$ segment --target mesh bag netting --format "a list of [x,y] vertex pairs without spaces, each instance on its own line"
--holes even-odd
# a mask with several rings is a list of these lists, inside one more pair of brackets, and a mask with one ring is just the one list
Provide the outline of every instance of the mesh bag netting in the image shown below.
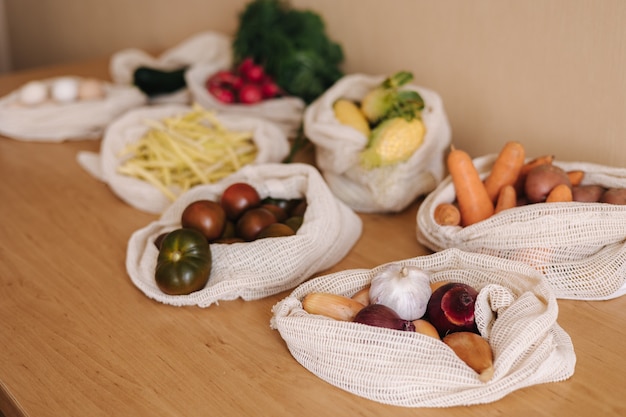
[[357,74],[351,74],[343,77],[307,108],[304,115],[304,132],[316,147],[316,162],[330,187],[337,196],[356,211],[363,212],[397,212],[407,207],[417,197],[432,191],[445,174],[444,153],[450,143],[451,131],[441,99],[437,93],[425,88],[409,84],[404,87],[418,92],[424,100],[425,106],[422,116],[426,131],[423,143],[407,161],[389,166],[372,169],[362,168],[358,161],[359,154],[367,145],[367,138],[352,127],[340,124],[334,115],[333,104],[339,97],[359,102],[371,90],[380,84],[386,77]]
[[[195,305],[206,307],[221,300],[232,300],[240,297],[245,300],[259,299],[294,287],[308,279],[314,274],[332,266],[346,255],[361,235],[362,223],[357,215],[330,192],[318,171],[310,165],[296,163],[292,164],[265,164],[246,167],[219,183],[195,187],[182,195],[163,213],[160,219],[133,233],[128,243],[126,263],[127,271],[133,283],[149,297],[166,304],[177,305]],[[269,197],[281,199],[306,198],[307,205],[303,223],[295,236],[260,239],[250,242],[226,244],[211,244],[212,266],[209,281],[204,289],[182,296],[168,295],[160,291],[155,282],[154,276],[158,251],[153,241],[161,234],[181,227],[180,220],[184,208],[193,201],[205,199],[218,201],[224,189],[236,182],[247,182],[257,190],[262,198]]]
[[[451,178],[447,177],[425,200],[418,209],[416,234],[418,241],[434,251],[455,247],[465,251],[481,253],[526,263],[538,269],[555,292],[557,298],[590,300],[614,298],[626,294],[626,206],[601,203],[575,202],[529,204],[503,211],[468,227],[438,225],[434,219],[434,210],[439,203],[455,201],[455,193]],[[626,169],[581,162],[558,162],[553,163],[566,170],[583,170],[585,174],[582,184],[594,184],[609,187],[626,187]],[[489,173],[497,155],[487,155],[473,160],[483,178]]]
[[487,339],[494,353],[494,376],[487,382],[480,382],[477,373],[470,368],[442,341],[416,332],[407,332],[336,320],[304,311],[301,301],[307,293],[326,292],[350,296],[369,284],[379,268],[348,270],[314,278],[299,286],[287,297],[274,306],[271,326],[279,331],[293,357],[310,372],[333,385],[354,394],[382,403],[408,407],[449,407],[493,402],[516,390],[533,385],[565,380],[573,375],[576,359],[570,337],[557,323],[558,307],[554,294],[536,270],[525,264],[490,256],[450,249],[435,254],[397,261],[404,265],[415,266],[431,272],[431,282],[441,281],[462,282],[479,290],[475,308],[476,320],[481,335]]

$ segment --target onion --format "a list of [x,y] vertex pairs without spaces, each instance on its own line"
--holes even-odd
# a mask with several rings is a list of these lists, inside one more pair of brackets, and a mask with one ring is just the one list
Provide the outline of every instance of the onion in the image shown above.
[[373,326],[406,331],[415,331],[415,325],[410,321],[400,318],[396,312],[387,306],[380,304],[370,304],[359,311],[356,315],[353,321],[359,323]]

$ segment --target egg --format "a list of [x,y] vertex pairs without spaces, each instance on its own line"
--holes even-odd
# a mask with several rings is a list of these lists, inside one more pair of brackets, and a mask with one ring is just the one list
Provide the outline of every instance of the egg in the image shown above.
[[79,81],[78,94],[78,98],[81,100],[93,100],[102,99],[105,94],[103,82],[99,80],[91,78],[86,78]]
[[63,103],[67,103],[75,101],[78,97],[78,88],[79,84],[77,79],[69,77],[61,77],[52,82],[51,92],[52,98],[58,102]]
[[46,100],[48,96],[48,89],[45,83],[38,81],[31,81],[23,86],[19,91],[18,98],[19,102],[26,105],[30,106],[40,104]]

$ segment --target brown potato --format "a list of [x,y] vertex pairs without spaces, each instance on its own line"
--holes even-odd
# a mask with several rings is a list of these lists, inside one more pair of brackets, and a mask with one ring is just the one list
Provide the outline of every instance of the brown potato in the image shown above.
[[565,184],[571,187],[571,183],[566,171],[559,167],[551,164],[543,164],[531,169],[526,178],[524,189],[526,197],[530,203],[544,202],[552,189],[559,184]]
[[608,188],[602,195],[599,202],[619,205],[626,205],[626,188]]
[[598,202],[605,191],[605,188],[599,185],[589,185],[580,185],[572,187],[572,191],[573,201],[580,202]]

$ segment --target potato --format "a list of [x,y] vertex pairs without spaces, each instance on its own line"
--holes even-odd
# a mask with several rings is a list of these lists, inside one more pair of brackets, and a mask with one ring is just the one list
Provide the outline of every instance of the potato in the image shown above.
[[550,164],[543,164],[531,169],[526,178],[524,189],[525,194],[529,202],[532,203],[544,202],[552,189],[559,184],[565,184],[571,187],[571,182],[565,170],[557,166]]
[[581,185],[572,187],[573,201],[580,202],[598,202],[606,189],[599,185],[589,185]]
[[619,205],[626,205],[626,188],[608,188],[602,195],[599,202]]

